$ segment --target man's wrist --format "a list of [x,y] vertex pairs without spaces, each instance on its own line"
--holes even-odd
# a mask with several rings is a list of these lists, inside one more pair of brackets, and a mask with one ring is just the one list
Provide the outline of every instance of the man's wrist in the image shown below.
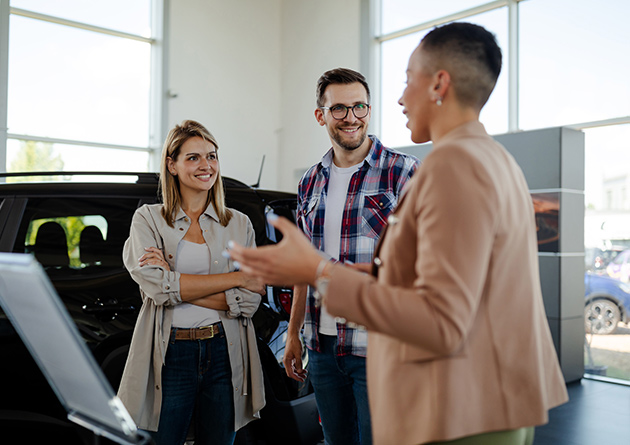
[[293,329],[291,330],[287,330],[287,338],[295,338],[300,336],[301,330],[297,330]]

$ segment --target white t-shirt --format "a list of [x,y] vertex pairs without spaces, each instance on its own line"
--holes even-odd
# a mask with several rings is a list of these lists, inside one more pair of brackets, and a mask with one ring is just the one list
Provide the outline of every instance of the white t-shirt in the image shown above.
[[[343,215],[350,181],[354,173],[360,168],[363,162],[347,168],[342,168],[338,167],[333,163],[331,167],[327,196],[324,220],[323,238],[324,240],[324,252],[331,257],[335,259],[339,259]],[[337,336],[337,326],[334,318],[326,310],[322,305],[319,328],[319,332],[326,335]]]
[[[182,239],[178,245],[175,268],[178,272],[186,274],[208,274],[210,270],[210,250],[206,244],[199,244],[188,241]],[[192,328],[211,325],[221,320],[217,311],[212,309],[206,308],[189,303],[183,302],[174,307],[172,326],[180,328]]]

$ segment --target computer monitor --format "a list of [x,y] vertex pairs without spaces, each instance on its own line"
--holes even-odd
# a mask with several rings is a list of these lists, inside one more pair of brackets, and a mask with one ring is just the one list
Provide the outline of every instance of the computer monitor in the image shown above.
[[80,335],[78,330],[41,265],[30,254],[10,253],[0,253],[0,304],[67,412],[69,420],[91,430],[98,436],[102,436],[121,444],[148,444],[152,441],[147,433],[138,429],[125,407],[117,396]]

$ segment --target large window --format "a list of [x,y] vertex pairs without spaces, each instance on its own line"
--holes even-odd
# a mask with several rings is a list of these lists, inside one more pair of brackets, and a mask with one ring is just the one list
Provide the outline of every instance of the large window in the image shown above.
[[585,312],[587,331],[585,346],[585,371],[611,378],[630,380],[630,248],[630,124],[623,125],[597,126],[585,129],[585,270],[586,301]]
[[151,167],[151,156],[161,139],[159,118],[160,98],[158,86],[161,82],[158,53],[159,39],[155,8],[161,7],[161,0],[95,0],[88,2],[81,0],[0,0],[11,5],[0,9],[0,13],[8,14],[8,55],[4,60],[7,89],[6,118],[6,146],[0,143],[0,155],[7,171],[64,170],[111,171],[148,171]]
[[625,0],[610,0],[599,2],[577,2],[569,0],[529,0],[519,4],[520,27],[519,52],[519,76],[520,130],[576,124],[626,116],[630,115],[630,59],[628,47],[630,40],[630,27],[626,24],[630,13],[630,3]]
[[404,87],[405,71],[409,56],[424,35],[435,26],[455,21],[466,21],[482,25],[494,33],[503,51],[504,65],[497,86],[479,118],[491,134],[565,126],[585,131],[585,329],[585,366],[587,373],[600,374],[619,379],[630,380],[630,323],[630,109],[630,59],[627,55],[630,32],[626,22],[630,12],[630,3],[624,0],[608,0],[604,2],[576,2],[569,0],[456,0],[450,1],[372,0],[372,10],[377,16],[371,34],[374,38],[367,52],[380,62],[371,76],[378,81],[375,116],[379,119],[376,126],[385,145],[400,147],[412,145],[398,101]]
[[[410,131],[405,127],[406,119],[402,113],[402,107],[397,103],[405,87],[406,77],[405,73],[409,57],[413,50],[430,29],[423,29],[411,34],[396,38],[384,40],[381,46],[381,56],[382,60],[381,71],[381,135],[386,144],[390,146],[405,146],[410,144]],[[507,101],[508,90],[507,77],[507,65],[504,65],[502,74],[492,95],[483,110],[481,118],[490,133],[506,133],[508,128]],[[507,23],[507,8],[502,8],[483,13],[467,18],[467,21],[483,26],[493,32],[504,51],[504,59],[508,57],[506,50],[508,46]],[[401,23],[407,22],[410,16],[402,16]],[[390,8],[385,8],[385,4],[389,0],[384,1],[384,11]],[[416,18],[421,18],[422,14],[417,14]]]
[[630,58],[625,56],[630,38],[630,28],[623,22],[630,13],[630,3],[623,0],[611,0],[601,3],[560,0],[510,0],[487,2],[472,0],[421,2],[409,0],[372,0],[380,14],[376,29],[372,31],[381,71],[374,78],[380,79],[380,133],[385,143],[394,146],[410,145],[409,133],[397,102],[404,87],[404,72],[411,52],[427,32],[435,26],[453,21],[466,21],[482,25],[495,34],[503,52],[504,64],[497,86],[481,115],[481,120],[491,134],[565,125],[590,124],[595,121],[621,120],[622,124],[630,121],[628,105],[630,101]]

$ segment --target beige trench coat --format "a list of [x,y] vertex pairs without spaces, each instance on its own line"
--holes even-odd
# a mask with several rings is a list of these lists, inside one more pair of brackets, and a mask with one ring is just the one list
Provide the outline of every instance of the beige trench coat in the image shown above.
[[[132,278],[139,284],[143,302],[134,331],[129,354],[118,393],[120,398],[139,427],[151,431],[157,431],[162,400],[161,383],[161,374],[168,345],[173,315],[173,307],[182,301],[179,292],[179,273],[174,270],[178,245],[190,226],[190,220],[181,209],[176,217],[173,228],[168,226],[161,214],[162,205],[143,205],[135,212],[131,226],[130,235],[124,246],[123,257],[124,263]],[[235,431],[260,416],[259,412],[265,406],[263,377],[252,318],[261,300],[261,295],[242,289],[230,289],[225,292],[229,310],[219,312],[226,335],[232,372],[232,382],[234,390]],[[214,208],[211,204],[202,215],[199,222],[206,242],[211,252],[211,273],[223,273],[235,271],[233,263],[221,255],[229,241],[233,240],[245,245],[254,246],[255,242],[253,227],[247,216],[232,209],[233,216],[227,227],[221,226]],[[172,271],[156,266],[139,267],[138,260],[145,252],[145,247],[160,247]]]

